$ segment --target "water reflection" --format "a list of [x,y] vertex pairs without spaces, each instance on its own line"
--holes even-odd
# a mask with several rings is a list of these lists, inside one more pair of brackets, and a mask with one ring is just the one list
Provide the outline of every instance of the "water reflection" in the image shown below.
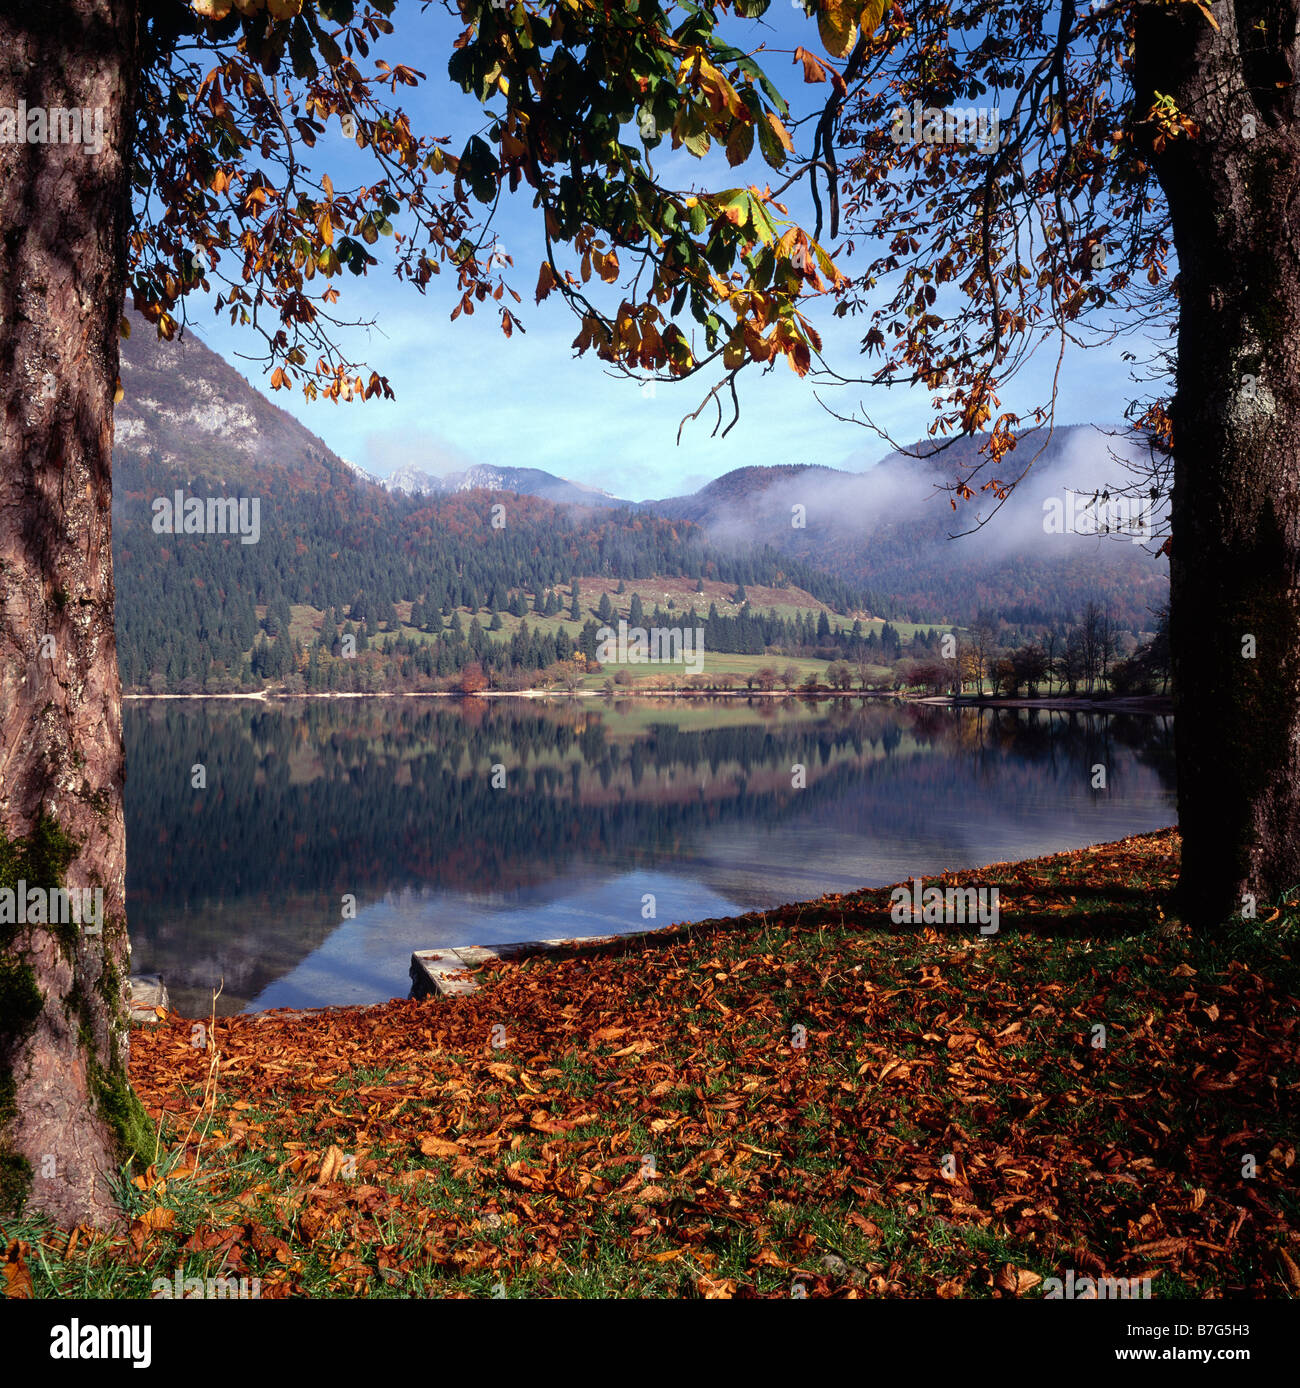
[[[276,704],[141,702],[126,708],[128,893],[135,971],[163,972],[179,1012],[207,1012],[211,987],[225,978],[219,1011],[378,1000],[403,993],[412,948],[634,930],[1084,845],[1173,822],[1172,720],[1161,717],[942,708],[868,701],[670,700],[616,704],[390,699]],[[207,789],[191,789],[191,766],[205,764]],[[1092,790],[1092,767],[1107,768],[1108,790]],[[344,919],[347,896],[356,899],[355,919]]]

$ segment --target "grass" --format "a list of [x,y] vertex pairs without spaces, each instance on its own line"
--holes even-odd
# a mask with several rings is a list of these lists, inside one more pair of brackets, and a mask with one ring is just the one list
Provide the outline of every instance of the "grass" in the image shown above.
[[[602,595],[607,593],[615,612],[613,623],[629,616],[633,596],[640,596],[648,619],[657,602],[665,611],[670,600],[675,604],[669,616],[682,621],[694,605],[703,617],[712,602],[721,616],[736,616],[744,606],[731,601],[735,586],[706,580],[703,593],[697,593],[693,579],[658,577],[625,581],[625,592],[617,593],[618,580],[578,577],[583,621],[570,621],[568,590],[561,590],[565,609],[549,619],[529,610],[522,619],[501,611],[502,629],[487,634],[496,643],[508,642],[523,621],[531,630],[553,635],[562,630],[576,641],[585,621],[594,617]],[[767,666],[782,671],[790,664],[798,668],[800,684],[812,673],[823,684],[830,662],[808,658],[711,652],[705,654],[703,674],[709,675],[734,674],[741,688],[745,677]],[[765,614],[770,610],[787,619],[806,612],[827,613],[833,631],[850,632],[854,619],[838,615],[802,589],[751,586],[746,593],[755,611]],[[290,607],[290,636],[308,644],[318,635],[325,612],[303,604]],[[619,687],[626,692],[665,676],[679,678],[689,673],[680,661],[641,667],[625,667],[632,683]],[[402,638],[429,643],[437,639],[437,632],[424,632],[408,624],[412,604],[396,603]],[[946,629],[942,625],[892,622],[904,640],[910,640],[917,632]],[[492,614],[486,609],[459,609],[464,630],[476,615],[486,631]],[[586,675],[580,686],[586,689],[601,688],[614,669]],[[861,624],[865,633],[882,628],[885,619],[864,617]],[[882,680],[890,674],[883,665],[876,671]],[[392,633],[381,632],[374,639],[381,642]]]
[[218,1019],[211,1048],[195,1051],[180,1019],[135,1034],[131,1074],[159,1130],[157,1161],[123,1187],[129,1227],[112,1236],[56,1231],[34,1218],[4,1222],[3,1237],[22,1241],[36,1296],[142,1296],[162,1277],[257,1276],[262,1296],[789,1297],[798,1283],[808,1296],[1037,1297],[1053,1275],[1150,1277],[1154,1296],[1290,1296],[1300,1292],[1295,1141],[1299,977],[1293,953],[1300,908],[1294,896],[1209,939],[1192,938],[1170,912],[1178,839],[1169,832],[962,876],[1000,892],[1000,932],[985,938],[960,926],[894,925],[887,888],[620,940],[600,949],[487,966],[470,998]]

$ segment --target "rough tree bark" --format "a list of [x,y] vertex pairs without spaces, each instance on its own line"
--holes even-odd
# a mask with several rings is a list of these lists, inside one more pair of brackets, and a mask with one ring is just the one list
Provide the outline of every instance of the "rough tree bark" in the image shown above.
[[1179,818],[1184,845],[1180,885],[1183,914],[1204,927],[1227,919],[1300,883],[1300,245],[1300,118],[1296,3],[1214,3],[1217,30],[1194,6],[1148,7],[1140,14],[1135,53],[1139,111],[1148,109],[1157,92],[1167,94],[1200,127],[1196,138],[1173,138],[1151,158],[1170,205],[1181,278],[1174,426],[1170,641],[1174,674]]
[[116,1221],[111,1181],[127,1148],[144,1140],[143,1114],[126,1081],[127,1038],[121,988],[129,970],[124,898],[123,751],[114,631],[110,520],[110,464],[129,205],[128,158],[136,47],[136,0],[5,0],[0,7],[0,101],[23,136],[41,133],[34,111],[102,109],[104,144],[97,154],[83,142],[0,143],[0,885],[102,887],[104,896],[103,932],[0,923],[0,1206],[41,1211],[61,1223]]

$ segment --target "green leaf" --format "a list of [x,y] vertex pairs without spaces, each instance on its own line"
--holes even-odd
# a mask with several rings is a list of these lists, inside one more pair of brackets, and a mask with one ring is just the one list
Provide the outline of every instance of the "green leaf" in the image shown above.
[[311,30],[300,15],[291,26],[289,42],[289,52],[295,76],[302,80],[316,78],[318,71],[318,67],[314,55]]
[[774,227],[763,204],[751,196],[749,202],[750,222],[753,230],[763,244],[768,245],[772,244],[776,239]]
[[706,131],[702,130],[685,136],[683,142],[688,150],[697,157],[702,158],[706,155],[710,147],[710,140]]
[[743,122],[737,122],[733,128],[727,143],[726,150],[728,162],[731,166],[739,165],[749,158],[753,150],[755,134],[753,125]]
[[758,133],[760,148],[765,161],[773,168],[779,170],[783,168],[786,154],[779,138],[767,119],[763,117],[758,124]]

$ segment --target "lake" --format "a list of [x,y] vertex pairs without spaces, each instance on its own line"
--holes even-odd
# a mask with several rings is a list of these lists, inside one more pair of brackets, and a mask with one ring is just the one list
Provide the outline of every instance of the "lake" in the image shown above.
[[[214,986],[224,983],[217,1013],[385,1000],[407,994],[410,953],[424,948],[642,930],[1077,847],[1174,823],[1172,718],[1016,709],[959,709],[871,700],[639,700],[623,702],[395,699],[278,702],[136,701],[126,705],[128,906],[135,973],[162,973],[180,1014],[207,1015]],[[1096,765],[1106,768],[1106,789],[1093,789]],[[195,764],[204,767],[205,787],[193,787]]]

